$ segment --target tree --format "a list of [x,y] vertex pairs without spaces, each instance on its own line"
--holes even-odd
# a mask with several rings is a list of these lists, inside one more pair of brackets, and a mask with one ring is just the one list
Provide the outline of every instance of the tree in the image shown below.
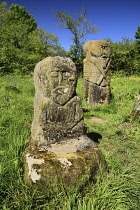
[[25,7],[20,6],[17,4],[12,4],[6,14],[7,18],[5,24],[9,24],[7,25],[15,23],[19,22],[17,23],[21,24],[19,23],[23,24],[24,23],[27,27],[28,25],[28,32],[35,31],[33,30],[37,29],[37,23],[35,19],[34,19],[32,15],[28,14],[28,13],[25,9]]
[[51,55],[55,55],[56,53],[61,51],[61,48],[58,42],[58,37],[53,34],[46,31],[42,29],[37,29],[37,24],[34,18],[26,11],[24,7],[18,5],[12,4],[10,8],[6,10],[0,10],[0,18],[2,16],[0,28],[0,66],[1,72],[7,73],[18,72],[27,73],[34,69],[35,64],[47,56]]
[[[37,28],[37,24],[35,20],[31,15],[29,15],[25,8],[18,5],[12,4],[10,8],[9,9],[1,10],[0,16],[2,17],[1,21],[0,40],[0,52],[1,56],[0,61],[0,67],[3,72],[8,72],[19,71],[23,72],[27,71],[27,68],[25,63],[28,61],[28,65],[32,63],[31,60],[33,59],[29,59],[29,54],[31,55],[34,52],[32,51],[29,52],[29,48],[27,51],[26,45],[27,47],[29,41],[29,37],[34,34],[34,32]],[[37,58],[38,57],[35,53],[34,58],[36,57]],[[7,5],[2,2],[1,5]]]
[[135,34],[135,38],[140,41],[140,26],[138,26],[138,28]]
[[135,45],[136,49],[136,56],[135,54],[136,59],[135,66],[138,72],[140,72],[140,26],[138,26],[138,28],[136,32],[135,31],[135,36],[134,36],[136,39]]
[[117,42],[115,43],[111,42],[111,50],[112,48],[111,57],[111,67],[110,67],[112,72],[121,71],[123,71],[124,74],[130,75],[136,72],[135,64],[135,44],[132,39],[126,38],[128,37],[123,37],[121,42]]
[[5,22],[5,13],[7,12],[8,8],[7,3],[6,2],[2,2],[1,4],[0,2],[0,26],[4,24],[3,23]]
[[41,41],[44,45],[45,49],[43,50],[47,51],[45,53],[46,56],[56,56],[54,55],[64,56],[66,55],[66,51],[60,46],[58,37],[51,33],[49,33],[45,30],[44,29],[40,29],[39,32],[38,37],[39,35],[39,40],[41,40]]
[[135,33],[135,36],[134,36],[136,39],[136,47],[138,51],[138,54],[140,54],[140,25]]
[[70,48],[70,52],[72,60],[74,61],[77,67],[78,67],[79,64],[81,64],[81,57],[83,61],[83,51],[82,47],[83,45],[83,40],[86,34],[91,34],[99,32],[99,30],[96,26],[92,26],[91,23],[86,17],[87,12],[86,9],[83,9],[79,16],[77,13],[75,13],[71,15],[69,14],[65,11],[59,12],[61,11],[53,11],[52,13],[54,14],[55,18],[61,22],[60,24],[53,24],[61,28],[70,30],[73,36],[72,38],[74,45],[73,44]]

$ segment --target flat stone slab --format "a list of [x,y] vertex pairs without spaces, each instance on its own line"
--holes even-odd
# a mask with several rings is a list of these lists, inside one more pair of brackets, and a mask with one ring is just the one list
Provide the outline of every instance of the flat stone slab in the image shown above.
[[82,135],[82,136],[76,138],[70,139],[65,140],[60,143],[55,143],[45,147],[38,148],[37,142],[30,142],[25,151],[24,156],[24,175],[25,183],[29,185],[35,184],[36,187],[41,190],[50,189],[54,192],[60,192],[62,185],[69,192],[74,189],[84,185],[90,180],[94,180],[97,174],[99,174],[101,170],[103,174],[107,172],[107,164],[103,155],[97,146],[96,143],[86,136]]
[[83,151],[85,149],[95,147],[97,146],[95,142],[94,142],[89,138],[88,137],[83,135],[84,136],[76,137],[78,138],[68,139],[59,143],[55,143],[48,146],[40,147],[42,148],[38,151],[46,151],[50,153],[61,154],[67,154],[74,153],[78,151]]

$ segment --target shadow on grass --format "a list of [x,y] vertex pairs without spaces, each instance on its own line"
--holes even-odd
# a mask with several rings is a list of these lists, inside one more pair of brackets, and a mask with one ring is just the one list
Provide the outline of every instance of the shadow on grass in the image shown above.
[[100,143],[99,140],[100,139],[102,139],[102,135],[98,133],[94,132],[89,132],[91,133],[87,133],[87,136],[91,139],[96,143]]

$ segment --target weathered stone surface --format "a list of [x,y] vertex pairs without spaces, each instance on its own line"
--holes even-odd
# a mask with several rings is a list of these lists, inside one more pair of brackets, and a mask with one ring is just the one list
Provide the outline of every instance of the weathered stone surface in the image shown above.
[[75,93],[77,78],[76,72],[76,68],[72,61],[68,58],[63,58],[58,56],[56,57],[48,57],[43,60],[36,65],[34,72],[35,97],[34,100],[34,118],[31,131],[32,135],[32,139],[37,140],[39,146],[46,146],[52,143],[61,141],[65,138],[72,137],[84,134],[85,128],[83,118],[83,112],[81,104],[79,97]]
[[35,184],[41,191],[45,188],[50,189],[54,192],[58,192],[62,186],[69,191],[84,184],[90,179],[94,179],[102,167],[103,172],[106,170],[106,163],[102,154],[94,142],[86,136],[86,130],[83,119],[83,111],[79,97],[76,94],[76,85],[77,79],[75,66],[70,59],[58,57],[49,57],[43,60],[36,65],[34,73],[35,96],[34,101],[34,117],[31,130],[32,138],[25,150],[24,159],[24,174],[25,182],[29,184]]
[[63,187],[70,192],[70,191],[80,187],[81,185],[83,186],[89,179],[94,181],[97,174],[106,172],[107,166],[105,159],[101,152],[93,141],[86,136],[80,136],[82,137],[72,139],[68,139],[68,140],[60,143],[56,143],[52,144],[47,148],[40,150],[34,142],[30,142],[30,145],[26,148],[25,157],[25,175],[26,183],[31,184],[35,184],[35,186],[42,190],[46,187],[55,192],[57,192]]
[[85,43],[84,48],[83,47],[86,57],[83,62],[84,64],[84,96],[86,99],[89,106],[89,107],[93,107],[94,105],[107,104],[109,103],[110,95],[111,94],[110,89],[110,74],[109,70],[110,62],[110,44],[104,40],[98,40],[94,41],[89,41]]

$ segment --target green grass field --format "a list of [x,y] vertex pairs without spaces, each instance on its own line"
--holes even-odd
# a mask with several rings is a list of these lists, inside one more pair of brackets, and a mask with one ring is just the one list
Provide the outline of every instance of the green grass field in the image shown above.
[[[37,210],[118,210],[136,210],[140,209],[140,118],[133,122],[130,116],[134,106],[138,92],[140,89],[140,77],[112,77],[111,85],[112,97],[110,104],[105,106],[96,107],[84,113],[85,122],[88,128],[88,135],[92,138],[94,138],[105,157],[108,164],[109,172],[106,176],[98,177],[96,183],[97,184],[89,183],[80,191],[76,191],[70,194],[66,193],[64,190],[58,194],[51,194],[46,188],[46,193],[42,193],[32,188],[25,185],[23,179],[23,153],[27,141],[30,140],[30,129],[33,116],[33,102],[34,92],[33,79],[28,76],[2,76],[0,79],[0,131],[1,135],[0,144],[0,202],[0,209],[5,210],[28,210],[32,209]],[[87,108],[86,103],[83,98],[83,80],[79,78],[77,88],[77,93],[82,100],[83,106]],[[93,116],[103,119],[103,123],[92,121]]]

